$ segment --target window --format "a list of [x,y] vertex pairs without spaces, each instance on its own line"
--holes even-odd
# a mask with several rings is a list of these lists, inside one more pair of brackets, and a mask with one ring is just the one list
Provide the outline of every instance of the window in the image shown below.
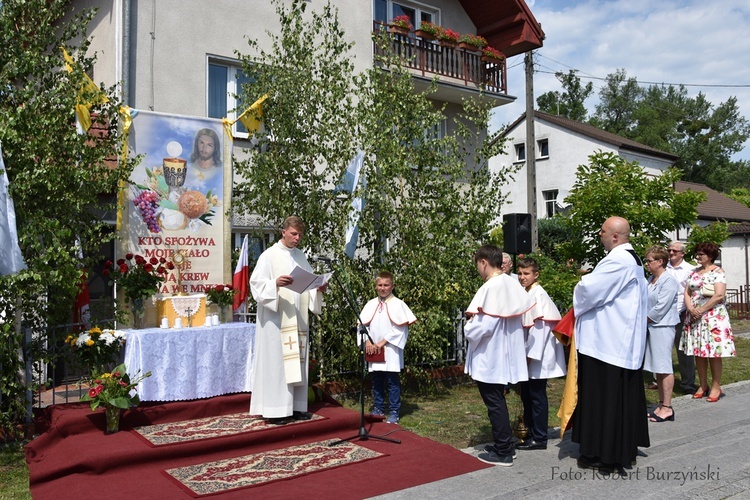
[[416,29],[422,21],[439,24],[439,10],[426,5],[404,1],[382,0],[375,0],[374,5],[374,19],[379,22],[386,23],[391,19],[401,15],[407,15],[409,18]]
[[547,190],[542,192],[545,204],[546,213],[546,217],[550,218],[554,216],[558,211],[559,204],[557,203],[558,191],[559,190],[556,189],[552,190]]
[[548,139],[542,139],[537,141],[538,151],[538,158],[548,158],[549,156],[549,148]]
[[521,162],[525,161],[525,155],[526,157],[525,148],[525,144],[516,144],[515,147],[516,162]]
[[[208,68],[208,116],[214,118],[227,118],[234,121],[247,107],[240,97],[242,84],[251,82],[249,77],[245,75],[239,67],[215,62],[211,62]],[[242,123],[236,122],[233,128],[233,136],[238,137],[247,137],[248,132]]]

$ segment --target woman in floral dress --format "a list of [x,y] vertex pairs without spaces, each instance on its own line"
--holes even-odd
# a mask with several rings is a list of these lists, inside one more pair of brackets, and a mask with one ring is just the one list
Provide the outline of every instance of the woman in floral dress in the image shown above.
[[[685,327],[679,348],[688,355],[694,355],[700,383],[698,391],[693,395],[693,399],[700,399],[707,396],[707,402],[717,402],[721,396],[722,357],[734,357],[736,353],[732,330],[724,301],[726,290],[726,279],[724,270],[714,264],[720,250],[716,244],[708,242],[695,245],[695,259],[699,266],[690,274],[685,291],[685,300],[687,312],[685,320]],[[710,365],[713,385],[708,386],[707,370]],[[706,290],[705,285],[713,286],[714,294],[705,294]]]

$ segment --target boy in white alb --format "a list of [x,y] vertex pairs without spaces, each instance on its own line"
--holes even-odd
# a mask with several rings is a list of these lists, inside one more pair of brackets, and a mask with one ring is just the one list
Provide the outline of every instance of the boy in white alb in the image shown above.
[[524,327],[529,380],[520,383],[521,395],[524,412],[524,422],[530,433],[529,437],[515,446],[520,450],[547,449],[548,412],[548,400],[546,391],[547,379],[560,377],[566,375],[566,367],[564,349],[552,332],[561,318],[559,311],[547,293],[538,282],[539,274],[538,262],[531,258],[525,258],[520,260],[517,266],[519,281],[536,303],[534,307],[524,315],[523,323]]
[[381,362],[369,362],[368,366],[372,381],[374,406],[372,414],[378,416],[385,416],[385,388],[387,384],[389,406],[387,423],[397,424],[399,417],[401,403],[399,375],[404,366],[403,350],[408,336],[408,326],[414,323],[417,319],[407,305],[393,295],[394,281],[391,273],[384,271],[379,273],[376,279],[376,288],[378,296],[367,303],[360,314],[360,319],[368,329],[372,342],[367,338],[365,346],[367,354],[376,354],[385,351],[385,360]]

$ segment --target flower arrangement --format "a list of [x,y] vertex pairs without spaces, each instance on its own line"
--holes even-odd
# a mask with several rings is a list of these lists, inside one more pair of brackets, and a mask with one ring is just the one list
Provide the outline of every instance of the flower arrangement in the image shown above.
[[81,333],[68,335],[64,342],[73,348],[78,357],[82,367],[88,369],[93,378],[103,372],[105,367],[113,363],[119,354],[121,348],[125,341],[125,336],[123,332],[117,330],[103,329],[95,327]]
[[487,40],[484,37],[472,34],[464,34],[459,38],[459,42],[467,44],[481,49],[485,48],[488,44]]
[[504,59],[504,54],[498,50],[492,47],[487,46],[483,50],[483,55],[490,58],[499,59]]
[[445,42],[457,44],[460,37],[458,33],[450,29],[446,28],[442,28],[437,36],[438,40]]
[[111,261],[107,261],[104,266],[103,275],[111,277],[110,285],[114,282],[123,289],[126,298],[134,302],[145,300],[158,292],[159,286],[164,280],[168,270],[174,269],[174,264],[163,258],[159,259],[152,257],[148,260],[141,256],[128,253],[125,258],[117,260],[117,267],[114,267]]
[[99,406],[120,408],[125,409],[138,405],[140,401],[138,394],[131,394],[142,380],[151,376],[151,372],[138,376],[131,379],[127,373],[125,364],[120,364],[113,371],[101,374],[94,380],[88,392],[83,395],[80,400],[84,402],[89,402],[92,411],[96,410]]
[[437,37],[441,30],[440,26],[437,25],[431,22],[426,21],[422,21],[417,30],[422,32],[425,34],[433,37]]
[[229,305],[233,305],[235,291],[231,285],[217,284],[219,285],[210,285],[205,288],[207,299],[210,304],[216,304],[222,308]]
[[389,23],[390,25],[407,30],[412,30],[413,26],[410,19],[407,15],[401,15],[392,19]]

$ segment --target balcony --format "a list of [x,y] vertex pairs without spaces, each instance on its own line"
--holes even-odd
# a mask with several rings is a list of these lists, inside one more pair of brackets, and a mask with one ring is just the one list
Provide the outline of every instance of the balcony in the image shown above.
[[[476,91],[482,89],[487,97],[509,102],[515,99],[507,95],[507,71],[505,59],[488,60],[479,53],[460,48],[441,45],[438,41],[431,41],[418,38],[412,33],[406,34],[391,33],[392,37],[390,47],[393,53],[404,60],[404,66],[410,70],[413,75],[429,80],[438,75],[441,86],[454,88],[452,93],[444,88],[437,92],[445,94],[436,96],[445,100],[460,103],[460,98],[468,90]],[[379,45],[374,43],[374,58],[387,55]],[[388,29],[385,25],[375,22],[374,27],[376,31]]]

